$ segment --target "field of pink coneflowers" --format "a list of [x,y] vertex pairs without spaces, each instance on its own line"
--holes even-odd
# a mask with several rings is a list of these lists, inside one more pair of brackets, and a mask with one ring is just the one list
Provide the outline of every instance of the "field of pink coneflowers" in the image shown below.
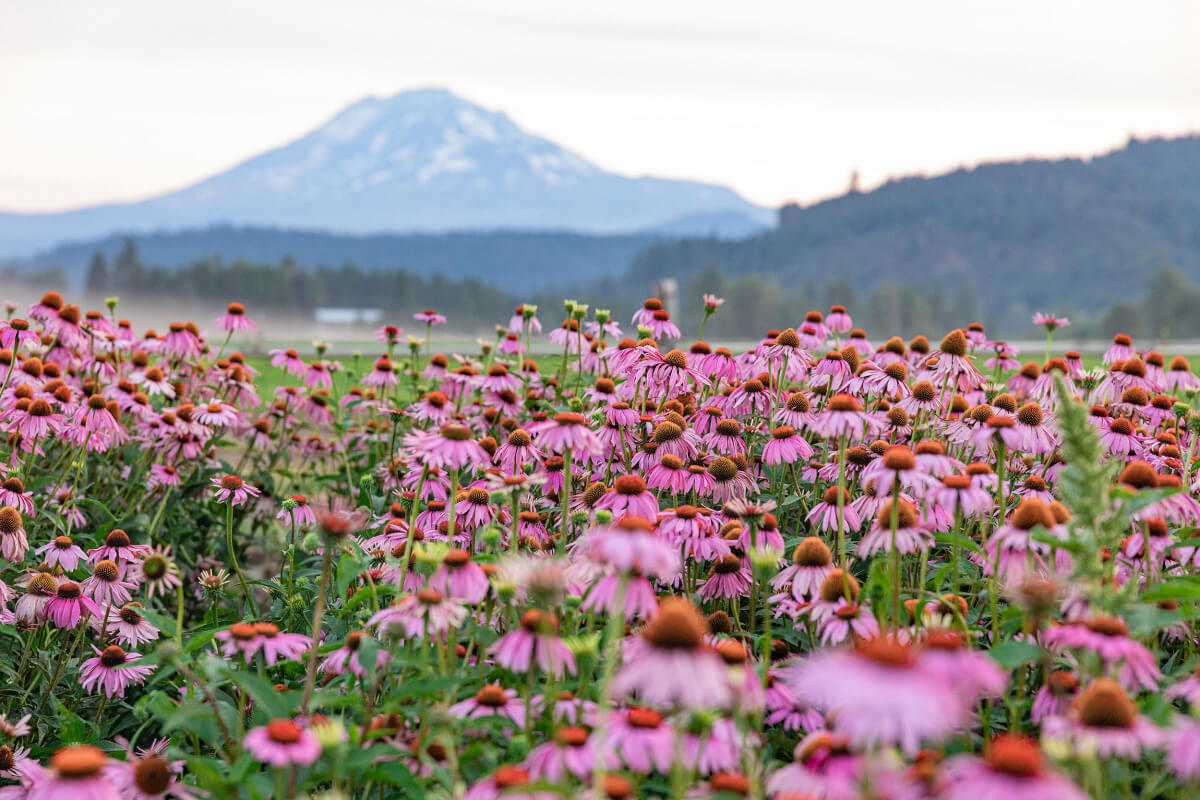
[[[627,321],[569,300],[561,319],[533,306],[497,310],[497,337],[472,353],[439,353],[440,314],[425,310],[381,329],[373,358],[277,349],[266,364],[237,350],[255,323],[238,302],[222,318],[145,332],[120,317],[118,300],[87,312],[52,291],[27,309],[11,306],[0,331],[0,800],[183,798],[771,798],[775,800],[1051,800],[1196,797],[1200,783],[1200,651],[1194,614],[1200,592],[1197,378],[1187,361],[1117,335],[1097,368],[1054,346],[1053,333],[1069,321],[1039,313],[1048,338],[1030,361],[978,324],[904,341],[839,307],[782,321],[746,353],[704,342],[704,325],[723,302],[706,295],[699,329],[685,338],[656,298]],[[530,357],[548,339],[555,356]]]

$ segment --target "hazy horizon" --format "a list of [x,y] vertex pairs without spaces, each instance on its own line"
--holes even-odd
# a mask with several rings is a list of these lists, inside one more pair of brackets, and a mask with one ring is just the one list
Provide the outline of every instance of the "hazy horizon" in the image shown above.
[[1110,3],[1008,4],[1002,10],[935,1],[916,9],[880,3],[834,8],[756,2],[737,8],[669,2],[598,9],[524,0],[498,8],[486,3],[407,4],[365,3],[336,11],[314,4],[283,2],[146,5],[127,0],[96,6],[72,0],[51,6],[23,5],[8,9],[0,43],[0,99],[10,121],[0,132],[0,209],[35,212],[141,199],[190,184],[303,134],[365,95],[438,85],[510,117],[519,125],[615,172],[722,183],[761,205],[811,201],[842,193],[853,170],[867,189],[893,176],[940,173],[964,165],[1029,157],[1087,156],[1121,146],[1130,136],[1179,135],[1200,130],[1200,94],[1193,90],[1200,59],[1192,52],[1200,5],[1178,1],[1136,8]]

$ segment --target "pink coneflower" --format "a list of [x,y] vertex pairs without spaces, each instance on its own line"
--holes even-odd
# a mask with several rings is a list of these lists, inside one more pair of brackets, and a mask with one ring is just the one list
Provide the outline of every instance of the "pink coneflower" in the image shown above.
[[496,716],[509,719],[517,728],[524,728],[525,716],[523,705],[515,690],[507,689],[495,684],[488,684],[478,690],[473,697],[450,706],[449,713],[463,719],[478,719]]
[[1200,724],[1186,716],[1177,715],[1174,719],[1172,727],[1168,735],[1166,761],[1173,774],[1182,781],[1191,782],[1200,781]]
[[468,427],[459,423],[445,423],[437,432],[422,436],[416,443],[416,450],[423,456],[425,465],[452,470],[457,470],[467,466],[483,467],[490,461],[490,457],[473,437],[472,432]]
[[292,525],[299,527],[317,524],[315,514],[306,496],[297,494],[285,500],[282,509],[276,514],[276,519],[286,519]]
[[131,581],[122,579],[120,566],[113,561],[105,559],[96,563],[93,568],[93,574],[80,583],[80,590],[88,597],[102,605],[121,605],[131,600],[131,593],[136,585]]
[[446,317],[429,308],[413,315],[413,319],[419,322],[423,322],[430,326],[437,325],[446,324],[447,321]]
[[674,760],[675,731],[665,721],[662,712],[640,706],[634,706],[622,711],[611,712],[608,718],[606,745],[629,770],[641,774],[649,774],[656,771],[665,774],[669,773]]
[[[359,660],[361,643],[368,635],[360,631],[352,631],[347,634],[343,645],[331,652],[319,666],[318,671],[332,675],[340,675],[348,671],[360,678],[366,677],[367,672],[366,667]],[[390,658],[390,654],[381,648],[375,652],[375,670],[382,668]]]
[[16,318],[10,320],[0,320],[0,349],[9,349],[15,352],[25,345],[35,345],[40,344],[41,338],[39,334],[31,329],[27,320]]
[[1108,366],[1117,361],[1124,361],[1138,355],[1132,345],[1132,339],[1127,334],[1119,333],[1113,337],[1113,341],[1102,357],[1102,364]]
[[824,322],[827,328],[831,331],[839,333],[845,333],[850,331],[853,326],[852,320],[844,305],[832,305],[829,314],[825,317]]
[[168,333],[163,339],[161,344],[162,352],[180,359],[192,360],[200,357],[203,350],[203,343],[197,334],[198,330],[192,322],[184,323],[174,322],[169,325]]
[[483,601],[490,587],[487,577],[482,567],[473,560],[469,551],[461,549],[452,549],[443,556],[441,565],[429,579],[428,588],[436,590],[449,597],[470,604],[477,604]]
[[127,800],[159,800],[170,796],[179,800],[198,800],[208,794],[181,782],[185,760],[167,761],[165,757],[167,743],[162,739],[162,746],[158,747],[158,741],[152,747],[140,750],[135,754],[127,747],[127,761],[110,761],[105,773],[120,787]]
[[774,589],[787,589],[797,602],[806,602],[818,593],[821,584],[833,569],[832,553],[828,545],[816,536],[809,536],[802,540],[795,548],[792,555],[792,563],[772,579],[771,584]]
[[1089,796],[1068,779],[1047,769],[1043,756],[1035,741],[1011,734],[1001,734],[992,739],[986,746],[983,758],[963,754],[948,759],[941,770],[947,782],[940,796],[947,800],[1008,800],[1015,797],[1024,800],[1086,800]]
[[720,455],[711,461],[705,470],[712,482],[709,493],[716,503],[722,505],[732,500],[744,498],[758,490],[753,476],[739,465],[737,461]]
[[257,326],[252,320],[245,316],[245,308],[243,304],[236,302],[232,302],[227,307],[225,314],[216,320],[217,325],[230,334],[237,332],[257,330]]
[[840,645],[852,636],[858,639],[871,639],[877,637],[880,632],[878,622],[872,613],[860,605],[850,603],[839,606],[834,613],[824,616],[818,623],[818,635],[822,644],[828,646]]
[[668,578],[677,573],[680,567],[679,554],[669,542],[655,535],[653,523],[641,518],[626,516],[611,524],[591,530],[580,544],[589,558],[623,573],[633,573]]
[[[859,555],[868,556],[881,551],[890,552],[893,548],[901,554],[910,554],[929,548],[933,543],[934,537],[920,519],[913,504],[905,500],[887,500],[876,516],[873,525],[860,541],[855,551]],[[891,530],[893,511],[895,511],[898,526],[894,536]]]
[[647,490],[646,483],[637,475],[623,475],[616,478],[612,490],[608,492],[596,502],[594,508],[611,511],[617,520],[624,516],[639,517],[645,519],[652,519],[656,517],[659,507],[657,498]]
[[677,495],[685,493],[688,474],[681,459],[673,455],[664,454],[657,463],[651,466],[646,474],[646,484],[648,488]]
[[575,726],[565,726],[555,731],[553,740],[539,745],[530,752],[525,762],[533,778],[553,783],[557,783],[570,776],[583,780],[590,776],[595,766],[596,756],[594,745],[586,729]]
[[729,554],[716,559],[710,568],[708,576],[699,587],[700,595],[706,599],[727,599],[747,595],[751,584],[751,568],[737,555]]
[[971,442],[979,449],[987,448],[994,444],[1003,444],[1010,452],[1021,449],[1025,438],[1021,431],[1017,429],[1016,420],[1010,416],[993,415],[987,418],[984,424],[971,434]]
[[281,367],[289,374],[298,377],[302,377],[307,370],[307,366],[301,358],[296,350],[292,349],[273,349],[268,352],[271,357],[270,364],[275,367]]
[[95,629],[111,631],[117,639],[132,647],[145,642],[153,641],[159,637],[159,630],[141,614],[141,603],[132,602],[119,607],[111,606],[105,609],[104,617],[93,617],[88,621]]
[[29,547],[26,532],[23,526],[24,522],[21,513],[14,507],[6,505],[0,508],[0,555],[5,560],[15,564],[24,560],[25,554]]
[[1022,437],[1021,450],[1037,455],[1044,455],[1052,452],[1058,447],[1058,439],[1053,427],[1053,418],[1045,414],[1039,405],[1033,401],[1019,408],[1015,416],[1016,423],[1016,429]]
[[1200,389],[1200,378],[1191,369],[1190,364],[1184,356],[1176,356],[1170,361],[1168,369],[1164,373],[1162,380],[1163,390],[1171,392],[1186,392]]
[[652,350],[632,368],[633,375],[639,380],[644,381],[647,388],[656,392],[661,391],[669,398],[689,389],[693,384],[697,387],[708,387],[709,379],[699,370],[690,366],[688,356],[679,349],[672,349],[664,355]]
[[604,451],[603,445],[587,424],[587,420],[581,415],[569,412],[560,412],[538,433],[538,441],[547,452],[560,454],[570,449],[577,458],[600,457]]
[[577,672],[574,655],[558,635],[558,619],[554,614],[531,608],[523,614],[520,621],[520,627],[505,634],[490,647],[488,652],[493,654],[497,664],[518,674],[529,672],[535,662],[543,672],[560,679],[567,673],[573,675]]
[[[390,607],[382,609],[367,621],[382,636],[418,639],[426,637],[439,637],[461,626],[469,612],[460,601],[446,597],[442,592],[429,588],[422,588],[414,595],[406,595]],[[351,637],[362,637],[360,633],[347,636],[347,647],[357,648],[360,641]]]
[[814,367],[809,380],[809,386],[824,386],[827,394],[835,393],[845,387],[853,376],[853,370],[843,357],[840,351],[833,350],[827,353]]
[[373,370],[362,379],[362,385],[372,387],[387,387],[394,386],[400,382],[391,359],[383,357],[376,360]]
[[396,326],[389,325],[380,327],[375,331],[377,340],[389,344],[394,344],[400,341],[404,335],[403,329]]
[[99,616],[101,612],[99,606],[90,598],[83,595],[78,584],[67,582],[58,586],[56,593],[45,605],[45,617],[58,628],[73,628],[79,621],[84,615]]
[[545,458],[545,454],[532,444],[532,437],[524,429],[518,428],[510,432],[504,443],[496,450],[495,461],[507,474],[514,474],[522,473],[527,463],[536,465],[541,463]]
[[660,706],[680,706],[693,709],[722,707],[730,700],[731,692],[725,666],[717,655],[704,644],[706,626],[697,609],[685,598],[671,597],[663,600],[656,615],[644,628],[639,638],[626,643],[623,663],[613,680],[612,690],[621,696],[636,693],[643,701]]
[[1049,674],[1044,685],[1035,693],[1031,714],[1032,721],[1036,724],[1049,717],[1067,715],[1078,693],[1079,685],[1078,677],[1066,670],[1056,670]]
[[1101,616],[1050,628],[1043,633],[1043,642],[1047,647],[1063,649],[1076,649],[1096,654],[1107,665],[1122,664],[1121,682],[1130,689],[1154,690],[1162,676],[1155,656],[1143,645],[1129,637],[1126,623],[1120,617],[1105,617]]
[[455,405],[449,402],[447,395],[439,390],[424,394],[419,401],[409,406],[407,410],[410,416],[417,420],[427,420],[439,425],[451,419],[456,411]]
[[246,733],[243,743],[247,751],[258,761],[280,768],[296,765],[308,766],[315,762],[321,756],[322,746],[317,736],[307,729],[302,728],[292,719],[276,719],[264,726],[257,727]]
[[963,727],[968,717],[970,698],[962,698],[939,672],[931,670],[919,651],[894,638],[879,637],[861,643],[852,651],[822,651],[782,671],[781,676],[805,702],[830,715],[834,732],[848,736],[853,743],[861,747],[894,745],[910,756],[915,755],[923,741],[940,741]]
[[[839,530],[838,486],[831,486],[824,491],[821,501],[815,504],[808,514],[806,518],[817,529],[831,532],[835,532]],[[842,530],[853,531],[859,530],[862,526],[862,519],[858,512],[850,504],[850,496],[848,491],[843,488],[842,493],[841,526]]]
[[653,444],[653,450],[649,451],[652,461],[659,459],[667,455],[672,455],[684,461],[689,461],[698,457],[698,448],[700,444],[700,438],[695,432],[680,425],[670,419],[666,419],[654,426],[652,442],[646,444]]
[[890,446],[881,458],[874,460],[863,469],[860,480],[863,485],[873,487],[877,494],[889,494],[897,484],[901,489],[921,495],[936,482],[918,463],[916,456],[908,447],[901,445]]
[[762,453],[763,463],[770,466],[794,463],[798,460],[806,460],[812,457],[813,453],[812,448],[804,438],[798,435],[795,428],[790,425],[783,425],[774,429],[771,434],[771,439],[764,447]]
[[79,565],[79,561],[85,557],[82,549],[72,541],[70,536],[55,536],[52,540],[33,551],[41,556],[43,561],[50,566],[60,566],[65,572],[71,572]]
[[260,490],[235,475],[230,474],[223,476],[214,476],[209,480],[212,490],[218,502],[229,502],[235,507],[243,504],[251,498],[258,498],[261,494]]
[[333,377],[330,370],[324,361],[315,361],[309,365],[303,377],[303,382],[305,386],[311,389],[315,389],[322,388],[328,390],[333,389]]
[[[121,426],[110,409],[107,401],[101,394],[94,394],[88,398],[86,403],[80,406],[75,418],[77,423],[92,433],[92,439],[96,436],[105,437],[120,435],[122,431]],[[113,408],[118,408],[114,403]]]
[[832,397],[823,411],[815,416],[809,426],[811,430],[826,438],[838,438],[844,436],[857,440],[874,429],[880,427],[880,423],[872,416],[864,412],[860,401],[851,395],[837,394]]
[[175,488],[180,485],[181,479],[175,467],[165,464],[155,464],[150,467],[149,475],[147,480],[148,488],[155,489],[162,487]]
[[984,380],[968,354],[968,341],[963,330],[956,330],[947,334],[942,340],[938,349],[925,358],[922,363],[935,383],[940,384],[947,378],[952,379],[960,390],[967,390]]
[[933,489],[929,495],[931,501],[951,513],[958,510],[966,518],[978,518],[990,511],[993,505],[992,494],[986,489],[975,484],[969,475],[949,475],[942,478],[941,486]]
[[[105,753],[92,745],[75,745],[59,749],[51,758],[49,769],[26,770],[23,776],[28,782],[26,793],[17,795],[27,800],[61,800],[66,797],[75,800],[123,800],[117,786],[104,774],[109,762]],[[30,762],[29,767],[37,766]]]
[[149,674],[155,669],[155,665],[138,665],[129,663],[141,658],[141,654],[126,651],[117,645],[110,645],[103,650],[93,647],[97,656],[83,661],[80,667],[80,685],[88,694],[101,690],[110,697],[116,696],[123,697],[129,685],[142,683]]
[[66,423],[63,416],[55,411],[47,400],[40,397],[24,401],[29,404],[24,408],[20,401],[11,411],[10,420],[18,433],[30,444],[62,430]]
[[1100,441],[1109,453],[1124,458],[1141,455],[1144,450],[1144,445],[1133,424],[1130,420],[1124,417],[1117,417],[1109,419],[1107,415],[1103,418],[1104,423],[1101,429]]
[[128,563],[139,560],[152,550],[149,545],[133,545],[128,535],[123,529],[114,528],[106,535],[104,544],[98,548],[94,548],[88,551],[88,561],[94,564],[105,559],[113,561],[124,567]]
[[1103,760],[1114,756],[1137,761],[1143,748],[1160,746],[1163,739],[1163,732],[1141,714],[1138,708],[1116,681],[1105,678],[1096,678],[1081,692],[1067,716],[1047,718],[1042,725],[1044,735],[1069,740],[1079,752],[1089,752]]
[[[981,650],[968,648],[965,636],[961,630],[948,628],[936,628],[927,631],[923,641],[924,649],[922,657],[927,669],[935,673],[940,673],[943,680],[954,686],[960,697],[975,700],[1002,696],[1008,684],[1008,674],[988,655]],[[958,619],[966,619],[966,600],[947,594],[941,602],[927,607],[935,616],[941,610],[951,610],[947,606],[956,606],[952,612]],[[926,616],[927,623],[936,622],[937,618]]]

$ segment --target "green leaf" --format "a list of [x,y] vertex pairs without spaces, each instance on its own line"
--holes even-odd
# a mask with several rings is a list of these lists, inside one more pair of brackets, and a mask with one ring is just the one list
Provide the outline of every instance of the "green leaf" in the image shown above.
[[1013,640],[1008,640],[999,644],[988,651],[989,655],[1003,667],[1010,670],[1028,663],[1040,657],[1043,651],[1038,645],[1028,642]]
[[1159,602],[1169,600],[1191,600],[1200,599],[1200,583],[1186,578],[1180,578],[1157,585],[1144,592],[1141,599],[1147,602]]
[[282,693],[275,689],[273,684],[254,673],[229,670],[228,677],[245,690],[254,700],[257,709],[261,709],[269,718],[289,718],[298,703],[298,698],[289,698],[290,693]]
[[424,792],[413,776],[410,770],[398,761],[387,761],[380,764],[373,769],[365,773],[364,777],[368,780],[374,780],[403,790],[405,796],[415,797],[424,796]]
[[366,564],[365,560],[348,553],[341,558],[338,565],[337,578],[335,586],[337,598],[344,596],[348,588],[358,577],[365,568]]

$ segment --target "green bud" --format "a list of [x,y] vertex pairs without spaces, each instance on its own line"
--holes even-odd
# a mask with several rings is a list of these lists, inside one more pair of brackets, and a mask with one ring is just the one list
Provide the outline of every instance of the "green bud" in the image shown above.
[[493,525],[488,527],[483,531],[482,536],[484,544],[487,549],[495,549],[502,543],[503,532],[497,526]]
[[613,517],[612,512],[605,509],[602,509],[595,512],[595,519],[597,524],[604,525],[611,523]]

